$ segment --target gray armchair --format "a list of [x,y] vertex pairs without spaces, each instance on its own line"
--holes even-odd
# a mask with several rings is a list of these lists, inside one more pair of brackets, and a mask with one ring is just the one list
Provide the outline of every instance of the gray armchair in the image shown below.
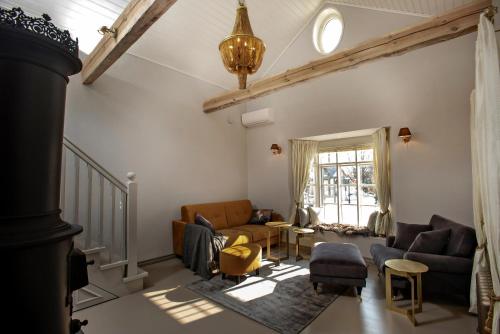
[[[391,259],[407,259],[417,261],[426,264],[429,268],[429,272],[422,275],[423,285],[423,291],[426,296],[435,295],[457,296],[465,301],[469,301],[469,292],[474,252],[477,244],[474,229],[457,223],[438,215],[432,215],[429,225],[431,230],[450,229],[450,236],[447,245],[442,255],[412,252],[394,247],[395,236],[389,236],[386,240],[386,245],[373,244],[370,249],[373,260],[382,275],[385,271],[384,261]],[[404,280],[398,279],[393,282],[393,286],[397,288],[407,288],[409,283]]]

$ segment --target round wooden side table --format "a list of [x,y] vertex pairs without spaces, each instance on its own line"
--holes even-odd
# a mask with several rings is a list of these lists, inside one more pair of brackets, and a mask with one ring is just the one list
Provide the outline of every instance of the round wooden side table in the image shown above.
[[313,229],[307,228],[306,228],[295,227],[290,230],[296,234],[295,252],[296,260],[297,261],[299,261],[303,259],[303,257],[300,253],[300,239],[307,236],[314,236],[314,232],[315,232]]
[[[415,327],[417,324],[414,314],[422,312],[422,287],[421,274],[426,272],[430,269],[426,265],[419,262],[403,259],[392,259],[385,262],[386,270],[385,268],[386,290],[386,304],[388,309],[406,315]],[[411,287],[411,309],[400,308],[394,305],[392,293],[392,278],[391,280],[392,275],[406,278],[409,280]],[[415,301],[415,280],[416,278],[417,297],[417,301]]]

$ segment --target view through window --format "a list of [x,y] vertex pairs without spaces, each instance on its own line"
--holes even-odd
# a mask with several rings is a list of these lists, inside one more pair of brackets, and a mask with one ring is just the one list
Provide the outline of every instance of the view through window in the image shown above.
[[321,207],[320,218],[325,223],[339,223],[363,226],[367,225],[370,214],[379,208],[374,178],[373,153],[373,148],[363,148],[319,153],[311,163],[309,178],[304,194],[304,206]]

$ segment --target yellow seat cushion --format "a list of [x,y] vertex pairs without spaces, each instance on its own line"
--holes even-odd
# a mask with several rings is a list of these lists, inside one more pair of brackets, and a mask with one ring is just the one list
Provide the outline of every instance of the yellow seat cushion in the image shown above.
[[240,226],[231,228],[234,230],[237,230],[251,235],[252,239],[251,239],[253,243],[256,243],[260,241],[268,239],[267,238],[269,230],[271,233],[271,237],[275,237],[278,233],[278,229],[276,228],[270,228],[264,225],[248,224]]
[[237,245],[223,249],[220,253],[219,257],[220,263],[220,271],[225,274],[233,276],[241,276],[261,268],[262,250],[261,245],[250,243],[248,244]]

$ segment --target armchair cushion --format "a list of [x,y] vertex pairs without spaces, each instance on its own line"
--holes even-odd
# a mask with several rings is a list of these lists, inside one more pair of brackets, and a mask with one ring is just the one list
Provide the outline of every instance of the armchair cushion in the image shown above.
[[377,267],[378,271],[383,273],[384,271],[385,261],[392,259],[402,259],[404,255],[405,251],[400,249],[385,246],[381,244],[372,244],[370,248],[370,252],[372,256],[374,262]]
[[435,230],[424,232],[419,233],[414,241],[409,248],[407,252],[412,252],[434,254],[443,254],[444,251],[448,243],[450,233],[450,229],[442,229],[438,230]]
[[429,271],[434,272],[448,273],[459,274],[466,274],[470,275],[472,270],[473,261],[468,258],[458,257],[443,255],[421,253],[407,252],[404,257],[405,259],[417,261],[423,263],[429,267]]
[[408,250],[411,245],[414,241],[419,233],[424,232],[431,230],[431,226],[427,225],[415,224],[407,224],[399,222],[397,224],[397,230],[395,239],[394,243],[392,247],[397,248],[403,250]]
[[473,228],[455,222],[439,215],[433,215],[430,220],[430,224],[433,230],[448,228],[451,230],[450,235],[450,239],[444,253],[450,256],[455,256],[472,258],[477,244],[475,232]]

